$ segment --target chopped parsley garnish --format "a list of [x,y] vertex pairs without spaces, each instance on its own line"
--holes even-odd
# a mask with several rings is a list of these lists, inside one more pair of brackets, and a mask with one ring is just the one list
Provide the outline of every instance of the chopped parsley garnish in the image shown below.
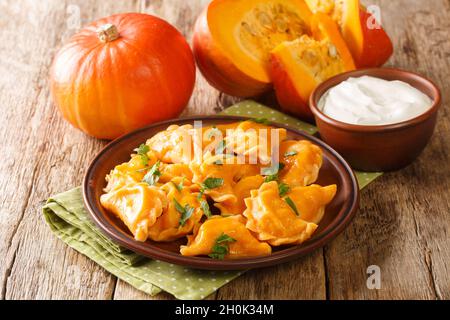
[[267,183],[273,181],[278,181],[279,177],[278,178],[278,173],[271,175],[265,177],[265,178],[264,182]]
[[198,196],[199,201],[202,197],[206,189],[207,190],[214,189],[219,187],[223,185],[224,182],[223,178],[219,178],[209,177],[201,184],[200,188],[200,192]]
[[208,202],[206,200],[202,200],[200,203],[200,206],[206,217],[210,218],[212,215]]
[[149,146],[145,144],[142,144],[137,148],[133,150],[141,157],[141,160],[144,166],[147,166],[148,164],[149,158],[147,154],[150,150]]
[[287,184],[283,183],[281,183],[278,185],[279,195],[281,197],[282,197],[286,195],[290,190],[290,188]]
[[142,181],[145,182],[150,185],[154,185],[158,182],[160,175],[161,177],[161,172],[159,171],[160,161],[157,161],[150,169],[144,177]]
[[223,178],[219,178],[209,177],[203,181],[202,186],[205,189],[214,189],[222,186],[224,182]]
[[174,198],[173,200],[175,207],[175,208],[181,215],[179,222],[179,223],[180,226],[184,226],[186,222],[192,215],[194,211],[194,208],[189,206],[187,203],[184,207]]
[[289,157],[297,155],[299,153],[296,151],[288,151],[290,152],[286,152],[284,155],[285,157]]
[[178,184],[176,184],[176,183],[172,181],[172,183],[179,192],[181,192],[183,188],[184,180],[183,178],[182,181]]
[[250,120],[252,121],[259,124],[269,125],[270,123],[270,121],[266,118],[255,118]]
[[287,201],[285,202],[290,206],[297,216],[301,216],[300,215],[296,206],[292,199],[289,197],[287,197],[283,200]]
[[214,245],[212,249],[212,253],[208,255],[210,257],[214,259],[216,259],[223,260],[226,254],[228,254],[229,250],[228,243],[232,243],[237,241],[233,238],[223,233],[216,239],[216,240]]

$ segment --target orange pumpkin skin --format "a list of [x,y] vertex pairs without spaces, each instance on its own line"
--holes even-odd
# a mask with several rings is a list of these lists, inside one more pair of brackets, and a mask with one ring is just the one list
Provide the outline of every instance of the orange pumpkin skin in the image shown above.
[[378,29],[368,29],[368,20],[373,19],[372,15],[361,8],[359,11],[364,42],[363,51],[360,55],[355,58],[358,68],[371,67],[379,67],[386,63],[393,54],[393,44],[386,32],[380,25]]
[[314,118],[307,102],[304,98],[301,97],[295,87],[292,79],[287,72],[288,68],[283,63],[277,56],[271,54],[271,75],[274,80],[274,87],[278,103],[279,103],[281,110],[312,123]]
[[230,59],[225,54],[219,46],[215,43],[208,26],[207,14],[208,6],[197,19],[194,30],[193,45],[193,49],[198,68],[209,84],[220,91],[230,95],[244,98],[257,96],[267,91],[271,88],[270,84],[262,82],[250,77],[238,69]]
[[[56,55],[51,70],[50,79],[52,96],[64,118],[77,128],[95,137],[105,139],[113,139],[130,131],[148,124],[178,116],[189,101],[195,82],[195,64],[192,52],[184,38],[173,26],[161,19],[150,15],[135,13],[125,13],[104,18],[92,23],[75,35],[71,39]],[[116,27],[119,35],[117,39],[107,42],[102,42],[97,34],[99,28],[110,23]]]

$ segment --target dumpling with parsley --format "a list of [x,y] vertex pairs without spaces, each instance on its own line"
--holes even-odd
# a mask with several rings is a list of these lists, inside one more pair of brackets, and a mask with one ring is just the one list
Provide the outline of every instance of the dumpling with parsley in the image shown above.
[[166,209],[168,204],[166,195],[159,187],[151,186],[146,183],[138,183],[134,185],[121,188],[102,195],[100,198],[101,205],[121,219],[131,232],[136,240],[141,242],[146,241],[149,235],[149,230],[156,222]]
[[206,154],[202,163],[192,162],[191,161],[190,168],[193,173],[193,178],[192,182],[198,184],[204,194],[209,196],[216,202],[224,202],[235,203],[238,198],[234,192],[234,188],[237,182],[245,177],[259,174],[260,170],[259,165],[245,164],[238,164],[238,159],[234,156],[225,155],[221,154],[213,156],[210,153]]
[[157,163],[157,159],[154,153],[145,145],[141,145],[140,147],[135,149],[136,153],[131,155],[131,159],[129,161],[116,166],[106,177],[107,185],[104,190],[107,192],[121,188],[127,185],[134,184],[141,182],[144,177],[146,172],[148,172],[151,167]]
[[[272,159],[272,147],[278,146],[280,142],[286,139],[287,131],[283,128],[276,128],[265,124],[265,121],[251,120],[241,122],[234,130],[229,131],[225,139],[226,148],[237,154],[258,162],[261,164],[269,164]],[[272,145],[274,141],[276,144]]]
[[161,175],[159,179],[160,184],[161,183],[166,183],[170,181],[175,178],[183,178],[185,183],[185,184],[190,185],[192,182],[193,174],[191,170],[190,169],[188,164],[179,163],[173,164],[169,164],[161,163],[160,170]]
[[233,193],[237,199],[234,201],[227,201],[214,204],[220,211],[222,215],[229,215],[242,214],[245,209],[245,204],[244,199],[250,196],[251,190],[258,189],[264,181],[264,177],[260,175],[253,176],[248,176],[243,178],[236,183],[233,187]]
[[193,125],[184,125],[180,126],[176,125],[171,125],[165,130],[158,133],[154,136],[147,140],[146,144],[154,153],[158,159],[166,163],[188,163],[192,160],[194,151],[193,146]]
[[280,146],[280,160],[284,166],[280,173],[280,181],[287,184],[292,187],[297,186],[306,186],[312,184],[317,180],[323,160],[321,148],[308,141],[304,140],[298,141],[289,140],[281,143]]
[[243,214],[247,219],[246,227],[253,232],[260,241],[265,241],[273,246],[277,246],[291,244],[300,244],[310,239],[318,226],[317,224],[303,220],[301,214],[298,208],[299,203],[293,201],[290,197],[288,188],[281,190],[279,185],[275,180],[262,185],[258,190],[251,191],[251,197],[245,199],[246,209]]
[[160,242],[171,241],[183,237],[192,232],[194,228],[200,221],[204,213],[201,207],[201,202],[205,200],[198,197],[198,188],[195,186],[188,186],[184,185],[184,180],[180,177],[178,177],[160,187],[165,192],[167,199],[167,205],[163,212],[149,229],[148,233],[148,237],[152,240]]
[[266,243],[258,241],[253,235],[245,226],[245,218],[239,215],[227,217],[215,216],[205,221],[194,235],[188,236],[188,244],[180,249],[181,254],[185,256],[208,256],[214,259],[236,259],[248,257],[266,256],[271,254],[271,247]]

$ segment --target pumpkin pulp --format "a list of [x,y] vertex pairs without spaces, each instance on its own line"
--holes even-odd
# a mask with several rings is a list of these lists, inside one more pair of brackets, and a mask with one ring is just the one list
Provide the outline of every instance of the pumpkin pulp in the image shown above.
[[328,15],[338,24],[343,37],[353,56],[355,62],[358,67],[376,67],[380,66],[386,62],[392,54],[393,50],[392,42],[389,37],[380,25],[375,21],[375,17],[364,8],[361,4],[359,0],[306,0],[306,2],[313,13],[323,13]]
[[305,34],[310,34],[310,23],[311,13],[304,0],[241,0],[237,1],[223,0],[216,0],[209,5],[207,16],[208,24],[213,38],[239,70],[262,82],[270,83],[269,65],[271,50],[281,43],[287,41],[291,41]]
[[291,42],[285,42],[276,47],[272,52],[273,56],[282,67],[288,75],[295,89],[302,100],[306,104],[312,91],[322,82],[335,75],[347,71],[355,69],[352,57],[345,43],[340,34],[337,26],[329,17],[323,14],[317,14],[312,18],[312,22],[315,38],[305,35]]

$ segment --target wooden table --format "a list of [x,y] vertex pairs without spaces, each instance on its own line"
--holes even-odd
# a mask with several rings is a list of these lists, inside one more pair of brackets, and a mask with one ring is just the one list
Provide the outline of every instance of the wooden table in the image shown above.
[[[118,12],[137,11],[158,15],[175,25],[190,40],[195,18],[208,1],[152,0],[117,1],[113,0],[52,0],[42,1],[2,0],[0,4],[0,133],[1,139],[0,184],[1,196],[0,219],[0,298],[5,299],[153,299],[113,276],[82,255],[69,248],[54,236],[41,218],[41,202],[53,194],[80,185],[87,164],[106,142],[87,137],[64,121],[53,105],[48,88],[49,67],[56,51],[78,28],[95,19]],[[394,41],[395,53],[389,64],[398,67],[417,71],[435,80],[442,90],[444,100],[435,135],[422,156],[411,166],[401,171],[385,175],[362,192],[361,209],[349,228],[329,245],[300,260],[267,269],[251,271],[224,287],[209,298],[218,299],[450,299],[450,144],[450,120],[448,101],[450,89],[450,2],[445,0],[382,0],[373,2],[382,7],[382,22]],[[208,85],[198,72],[197,86],[185,114],[208,114],[215,113],[238,100],[220,93]],[[369,290],[366,285],[367,267],[378,265],[381,271],[381,290]],[[167,294],[159,294],[156,299],[172,298]],[[82,283],[74,286],[74,277],[80,277]]]

